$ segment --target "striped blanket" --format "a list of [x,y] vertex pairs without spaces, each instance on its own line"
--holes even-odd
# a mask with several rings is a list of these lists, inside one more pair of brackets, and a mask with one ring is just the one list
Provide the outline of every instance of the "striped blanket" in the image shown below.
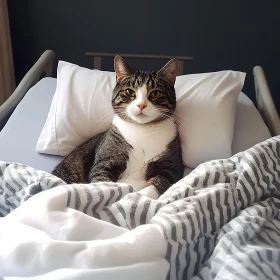
[[138,193],[133,192],[133,187],[125,184],[103,183],[80,185],[67,185],[59,179],[47,173],[16,163],[0,162],[0,232],[0,274],[3,279],[190,279],[280,279],[280,136],[270,139],[228,159],[211,161],[201,165],[173,186],[157,200],[152,200]]

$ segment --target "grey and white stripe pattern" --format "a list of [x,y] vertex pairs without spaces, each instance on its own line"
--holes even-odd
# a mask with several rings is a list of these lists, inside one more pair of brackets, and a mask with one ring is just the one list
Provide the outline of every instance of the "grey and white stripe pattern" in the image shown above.
[[[166,259],[171,263],[168,279],[280,279],[280,243],[279,239],[280,233],[280,137],[278,136],[261,143],[250,149],[225,160],[218,160],[205,163],[201,165],[190,174],[171,187],[168,191],[157,200],[152,200],[134,192],[132,187],[124,184],[105,183],[91,184],[86,185],[82,188],[75,185],[68,185],[64,187],[67,194],[66,206],[73,208],[93,216],[131,230],[142,224],[156,224],[161,228],[167,243]],[[34,176],[35,170],[28,170]],[[54,182],[60,183],[53,177]],[[28,178],[25,173],[24,179]]]
[[8,214],[27,200],[34,195],[45,190],[64,184],[64,182],[58,178],[47,173],[18,163],[11,163],[0,161],[0,217],[6,216]]
[[212,279],[273,279],[277,280],[280,279],[280,210],[280,200],[276,198],[271,197],[241,211],[238,216],[225,225],[220,231],[217,237],[216,245],[211,256],[197,275],[191,280]]

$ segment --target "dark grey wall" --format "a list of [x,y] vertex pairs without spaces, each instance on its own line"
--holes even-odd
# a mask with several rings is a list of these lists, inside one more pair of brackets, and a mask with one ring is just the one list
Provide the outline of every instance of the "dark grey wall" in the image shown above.
[[[88,51],[126,53],[174,55],[192,55],[195,61],[185,64],[186,73],[193,73],[233,69],[247,72],[244,92],[254,100],[254,92],[252,70],[255,65],[262,65],[265,70],[271,89],[280,110],[280,75],[278,66],[280,62],[279,54],[280,50],[280,15],[280,0],[235,0],[230,1],[218,0],[209,1],[197,0],[178,0],[174,1],[160,0],[140,0],[136,1],[54,0],[43,1],[33,0],[9,0],[9,10],[16,77],[18,82],[45,49],[55,50],[58,58],[87,67],[92,67],[92,59],[86,57],[84,53]],[[134,66],[153,70],[157,65],[148,61],[142,62],[133,61]],[[112,70],[112,61],[107,60],[105,70]]]

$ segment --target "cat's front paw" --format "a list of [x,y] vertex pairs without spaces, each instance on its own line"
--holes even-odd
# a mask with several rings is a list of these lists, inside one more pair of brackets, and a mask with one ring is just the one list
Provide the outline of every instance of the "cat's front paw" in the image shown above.
[[159,195],[156,189],[153,185],[149,185],[151,186],[148,186],[137,192],[144,195],[152,199],[156,199],[154,200],[158,199]]

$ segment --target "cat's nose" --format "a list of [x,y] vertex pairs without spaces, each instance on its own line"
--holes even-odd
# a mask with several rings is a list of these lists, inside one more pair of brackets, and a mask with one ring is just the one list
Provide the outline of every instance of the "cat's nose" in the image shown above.
[[140,109],[141,111],[148,106],[142,103],[137,105]]

